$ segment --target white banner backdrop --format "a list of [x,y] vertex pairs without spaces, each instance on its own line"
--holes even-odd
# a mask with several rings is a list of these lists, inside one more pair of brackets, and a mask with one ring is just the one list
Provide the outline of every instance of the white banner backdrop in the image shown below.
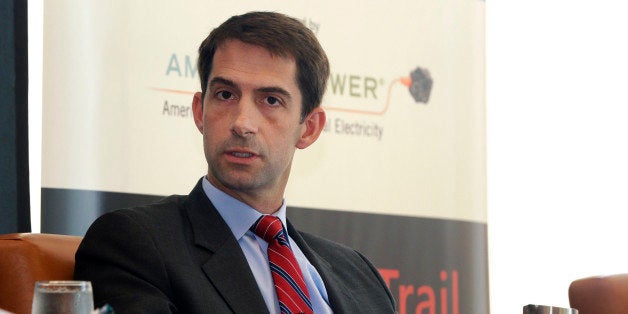
[[215,1],[67,1],[46,2],[44,12],[44,49],[42,187],[158,195],[187,194],[206,170],[201,137],[191,119],[191,95],[200,88],[196,64],[197,47],[209,31],[231,16],[254,10],[278,11],[299,18],[316,33],[331,62],[332,73],[323,107],[327,110],[328,119],[325,131],[317,143],[296,155],[286,197],[291,206],[486,222],[484,42],[484,2],[465,0],[439,1],[262,1],[219,2]]

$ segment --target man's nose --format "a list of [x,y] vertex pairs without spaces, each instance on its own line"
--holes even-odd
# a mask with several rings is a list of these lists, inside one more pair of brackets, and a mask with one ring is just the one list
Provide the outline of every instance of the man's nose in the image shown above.
[[253,101],[249,101],[245,102],[241,102],[238,106],[236,110],[235,117],[232,124],[231,130],[234,134],[240,137],[249,137],[256,134],[258,130],[257,122],[259,114],[258,110]]

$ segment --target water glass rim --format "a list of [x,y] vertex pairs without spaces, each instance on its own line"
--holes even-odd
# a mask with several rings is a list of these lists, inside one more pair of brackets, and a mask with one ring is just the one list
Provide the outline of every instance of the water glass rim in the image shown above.
[[36,281],[35,288],[47,288],[62,287],[74,289],[77,289],[81,291],[91,290],[91,282],[87,281],[67,280],[48,280],[44,281]]

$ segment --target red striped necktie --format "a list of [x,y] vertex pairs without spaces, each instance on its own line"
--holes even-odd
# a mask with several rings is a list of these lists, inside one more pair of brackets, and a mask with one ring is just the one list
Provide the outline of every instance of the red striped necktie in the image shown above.
[[269,243],[267,251],[271,272],[280,307],[281,313],[291,314],[292,313],[313,313],[310,299],[303,276],[300,270],[299,266],[289,245],[287,233],[283,227],[281,220],[275,216],[263,215],[250,229],[260,237]]

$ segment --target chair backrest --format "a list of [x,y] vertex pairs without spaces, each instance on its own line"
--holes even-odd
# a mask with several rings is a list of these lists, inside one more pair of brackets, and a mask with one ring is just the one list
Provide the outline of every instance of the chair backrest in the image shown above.
[[31,306],[35,282],[42,280],[69,280],[73,279],[74,256],[82,238],[77,236],[71,236],[47,234],[22,233],[0,235],[0,308],[18,314],[31,312]]
[[569,301],[571,307],[579,310],[579,314],[605,314],[628,313],[628,274],[616,274],[616,275],[589,277],[576,280],[572,282],[569,288]]

